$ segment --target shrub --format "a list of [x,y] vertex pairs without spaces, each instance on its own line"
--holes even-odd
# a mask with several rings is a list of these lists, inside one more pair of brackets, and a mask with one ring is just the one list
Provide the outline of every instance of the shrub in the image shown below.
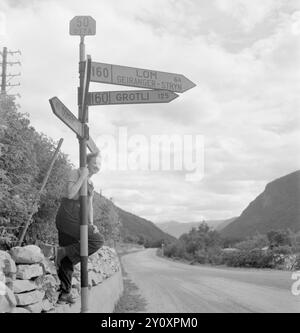
[[271,230],[271,231],[267,233],[267,235],[270,245],[271,248],[279,246],[287,245],[291,246],[291,236],[289,232],[285,230]]
[[266,268],[274,268],[275,266],[274,259],[272,251],[263,251],[259,249],[254,249],[250,251],[242,251],[227,253],[223,253],[223,262],[229,266],[236,267],[243,267]]
[[273,253],[276,254],[280,254],[287,255],[292,254],[293,250],[292,252],[292,247],[288,245],[284,245],[282,246],[274,247],[272,250]]
[[183,242],[179,241],[175,242],[168,245],[167,245],[164,250],[164,254],[169,257],[187,258],[187,254],[186,249]]
[[200,250],[196,251],[196,252],[194,256],[195,261],[196,261],[201,264],[205,264],[207,261],[207,252],[203,250]]
[[298,253],[296,257],[296,259],[294,264],[292,268],[294,270],[300,270],[300,253]]
[[268,239],[266,235],[255,235],[253,237],[241,242],[235,244],[235,248],[237,248],[241,250],[252,250],[256,248],[262,248],[269,245],[269,243]]

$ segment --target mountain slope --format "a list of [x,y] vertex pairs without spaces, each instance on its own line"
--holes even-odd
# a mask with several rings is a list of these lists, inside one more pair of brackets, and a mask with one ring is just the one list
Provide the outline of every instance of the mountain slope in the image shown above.
[[237,219],[224,228],[221,232],[223,236],[231,238],[246,238],[247,236],[251,236],[258,232],[261,233],[266,233],[273,229],[290,229],[293,231],[300,231],[300,170],[274,180],[267,184],[264,191],[253,201],[248,206]]
[[[176,221],[169,221],[167,222],[157,223],[157,226],[164,231],[177,238],[179,238],[182,234],[187,233],[193,228],[197,228],[203,221],[199,222],[189,222],[185,223]],[[211,220],[205,221],[210,227],[216,230],[220,230],[228,224],[232,222],[235,218],[229,218],[231,219],[223,220]]]
[[106,240],[112,239],[113,238],[143,244],[147,243],[151,245],[154,243],[159,243],[163,240],[166,242],[171,242],[175,240],[172,236],[168,235],[152,223],[152,222],[130,213],[118,207],[110,200],[96,192],[94,192],[94,199],[93,203],[94,207],[94,222],[98,227],[100,231],[104,236]]
[[147,240],[152,243],[155,242],[160,242],[163,240],[166,242],[172,242],[176,239],[170,235],[158,228],[155,224],[150,221],[128,212],[122,209],[117,207],[117,211],[119,215],[122,226],[121,231],[122,238],[125,240],[130,240],[138,242],[143,242],[143,240]]

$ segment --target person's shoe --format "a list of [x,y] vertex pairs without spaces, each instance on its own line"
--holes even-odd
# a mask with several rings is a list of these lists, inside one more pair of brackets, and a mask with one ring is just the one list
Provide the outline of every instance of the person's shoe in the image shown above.
[[76,297],[73,296],[71,292],[67,293],[61,293],[59,297],[58,302],[60,304],[68,303],[70,304],[74,304],[76,301]]
[[55,247],[54,250],[54,261],[57,268],[61,267],[60,266],[60,264],[62,260],[66,255],[65,250],[63,247]]

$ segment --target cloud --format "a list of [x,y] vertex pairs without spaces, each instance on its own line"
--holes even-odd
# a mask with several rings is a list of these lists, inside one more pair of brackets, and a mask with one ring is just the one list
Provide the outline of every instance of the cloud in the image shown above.
[[279,10],[283,5],[285,1],[279,0],[267,0],[263,1],[255,0],[250,1],[244,0],[216,0],[216,4],[219,9],[230,15],[240,23],[243,28],[245,32],[249,32],[259,23],[263,21],[267,18],[273,13]]
[[[157,1],[120,1],[108,2],[92,0],[84,4],[80,1],[64,0],[16,2],[6,1],[0,5],[6,19],[6,31],[5,44],[11,49],[21,49],[22,72],[20,88],[12,90],[22,94],[22,111],[29,112],[33,126],[57,140],[61,137],[65,139],[62,150],[69,154],[74,164],[78,166],[78,146],[75,134],[53,115],[47,99],[57,95],[73,113],[77,114],[76,90],[78,85],[78,50],[79,38],[68,34],[69,20],[78,13],[91,15],[97,20],[97,35],[86,37],[86,51],[96,61],[183,74],[198,85],[168,104],[107,106],[90,107],[89,120],[90,132],[95,141],[103,134],[116,135],[119,127],[126,127],[129,135],[144,135],[147,140],[154,134],[177,135],[192,134],[205,136],[205,173],[202,181],[193,183],[185,180],[185,172],[165,171],[139,172],[121,171],[103,171],[96,175],[94,181],[97,190],[102,189],[104,195],[113,197],[116,204],[132,212],[156,221],[172,219],[186,221],[231,217],[238,215],[263,189],[267,182],[299,168],[299,159],[296,152],[299,148],[299,70],[299,46],[298,37],[299,11],[292,2],[276,1],[190,1],[162,1],[158,7]],[[91,91],[133,89],[124,87],[92,83]]]

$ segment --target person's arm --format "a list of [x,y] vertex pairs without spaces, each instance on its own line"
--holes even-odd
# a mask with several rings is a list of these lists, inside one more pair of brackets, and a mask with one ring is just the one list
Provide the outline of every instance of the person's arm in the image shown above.
[[78,193],[84,181],[88,176],[88,170],[87,168],[83,168],[85,169],[79,171],[80,175],[78,178],[78,171],[74,170],[73,169],[69,175],[67,189],[67,195],[68,199],[73,199]]

